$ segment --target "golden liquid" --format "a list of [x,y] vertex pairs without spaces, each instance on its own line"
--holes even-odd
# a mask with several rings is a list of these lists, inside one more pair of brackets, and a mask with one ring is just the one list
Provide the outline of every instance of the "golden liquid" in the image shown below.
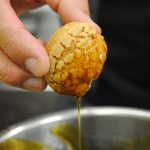
[[[146,137],[141,136],[141,137],[134,138],[129,140],[130,141],[124,141],[116,143],[115,143],[108,148],[107,145],[102,145],[98,147],[97,147],[93,150],[149,150],[150,146],[150,136],[144,136]],[[52,148],[38,142],[26,140],[18,139],[12,138],[14,139],[10,139],[4,142],[0,143],[0,150],[55,150],[57,149]],[[92,150],[94,149],[84,148],[82,149],[87,150]],[[73,147],[71,150],[76,150],[78,149]],[[64,133],[66,133],[65,131]]]
[[82,150],[82,146],[81,135],[81,120],[80,109],[81,101],[81,97],[76,97],[77,103],[78,117],[78,144],[79,150]]
[[[115,143],[108,143],[110,144],[109,147],[100,141],[99,145],[93,148],[89,148],[89,145],[85,147],[81,148],[84,150],[123,150],[149,150],[150,146],[150,136],[140,136],[142,137],[138,137],[124,141],[119,141]],[[33,141],[25,140],[21,139],[17,139],[13,138],[14,139],[10,139],[4,142],[0,142],[0,150],[56,150],[56,149],[49,147],[41,143]],[[59,135],[60,133],[61,138],[62,142],[64,141],[71,145],[72,146],[71,149],[68,148],[68,150],[74,150],[78,150],[78,146],[76,142],[77,136],[76,137],[78,131],[73,126],[67,125],[60,125],[62,124],[54,126],[55,130],[57,127],[58,133],[53,134],[56,135],[59,139]],[[75,135],[73,134],[71,133],[75,133]],[[65,131],[64,129],[65,127]],[[63,138],[62,136],[63,134]],[[85,140],[84,138],[83,140]],[[70,132],[71,131],[73,132]]]

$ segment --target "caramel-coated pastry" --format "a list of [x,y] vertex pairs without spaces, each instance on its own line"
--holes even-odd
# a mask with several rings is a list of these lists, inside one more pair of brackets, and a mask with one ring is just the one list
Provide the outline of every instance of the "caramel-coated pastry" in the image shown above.
[[107,47],[105,42],[103,36],[100,35],[87,23],[71,22],[58,29],[51,38],[46,48],[48,53],[50,64],[49,72],[46,76],[46,80],[50,87],[54,89],[57,93],[65,95],[80,97],[84,95],[91,85],[91,81],[94,79],[98,78],[98,77],[102,70],[104,63],[106,59]]

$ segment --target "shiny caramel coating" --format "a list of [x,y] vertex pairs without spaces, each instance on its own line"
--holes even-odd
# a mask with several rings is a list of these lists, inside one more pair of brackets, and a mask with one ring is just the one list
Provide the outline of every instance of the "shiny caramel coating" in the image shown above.
[[91,85],[91,81],[97,78],[101,72],[105,61],[106,59],[107,47],[105,42],[103,36],[99,35],[88,23],[71,22],[58,29],[51,38],[46,48],[48,53],[50,64],[49,72],[46,76],[46,80],[50,87],[54,89],[57,93],[65,95],[80,97],[84,95]]

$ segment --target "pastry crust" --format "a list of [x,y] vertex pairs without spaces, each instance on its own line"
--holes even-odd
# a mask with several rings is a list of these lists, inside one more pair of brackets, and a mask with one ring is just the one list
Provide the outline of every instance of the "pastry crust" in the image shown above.
[[60,94],[80,97],[84,95],[89,88],[92,80],[97,78],[101,72],[105,61],[106,59],[107,47],[105,42],[103,36],[99,35],[88,23],[71,22],[58,29],[51,38],[46,48],[48,53],[50,64],[50,68],[48,73],[46,76],[46,80],[49,85],[58,93]]

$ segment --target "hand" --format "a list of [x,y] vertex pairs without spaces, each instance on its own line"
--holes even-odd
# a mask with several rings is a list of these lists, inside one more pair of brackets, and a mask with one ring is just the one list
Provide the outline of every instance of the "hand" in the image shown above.
[[49,66],[49,62],[47,54],[42,43],[30,34],[24,27],[22,23],[18,18],[18,16],[27,11],[38,7],[42,5],[47,4],[51,7],[57,12],[58,12],[63,22],[66,23],[72,21],[90,22],[100,33],[100,28],[92,21],[89,16],[89,12],[87,0],[0,0],[0,11],[1,9],[0,18],[0,81],[14,86],[23,88],[34,91],[40,91],[46,88],[46,82],[43,76],[48,72]]

